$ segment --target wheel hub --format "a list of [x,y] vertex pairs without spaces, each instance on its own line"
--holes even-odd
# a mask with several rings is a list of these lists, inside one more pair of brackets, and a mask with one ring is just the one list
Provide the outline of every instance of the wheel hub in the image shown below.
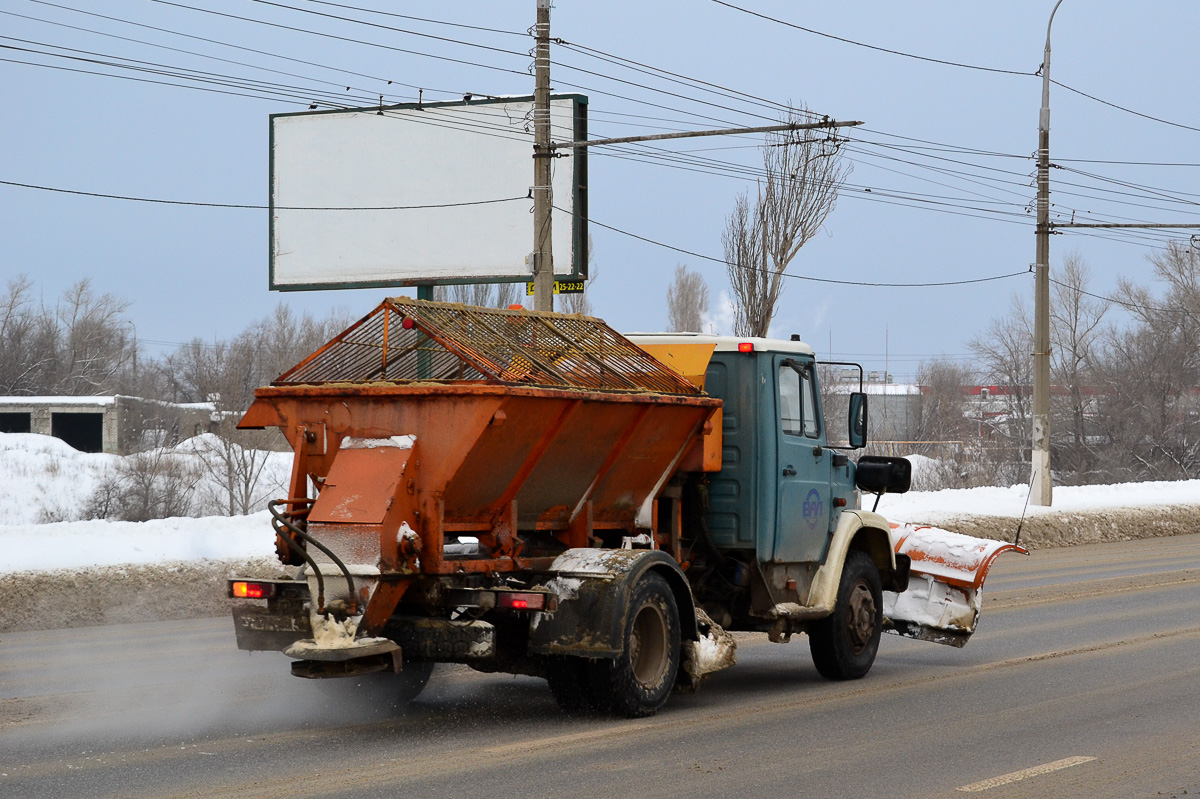
[[847,605],[847,630],[852,649],[857,654],[864,650],[870,643],[875,631],[876,605],[869,586],[866,581],[861,579],[852,586]]
[[658,607],[651,604],[641,608],[635,618],[629,648],[630,667],[636,680],[645,688],[651,689],[659,684],[663,678],[669,665],[668,629],[665,617]]

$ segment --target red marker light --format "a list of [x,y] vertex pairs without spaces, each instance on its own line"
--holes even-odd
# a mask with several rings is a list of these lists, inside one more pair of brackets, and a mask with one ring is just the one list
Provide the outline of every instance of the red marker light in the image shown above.
[[740,342],[738,345],[738,352],[743,353],[750,353],[754,352],[754,344],[751,342]]
[[235,581],[231,583],[231,595],[236,598],[266,598],[273,595],[273,585],[261,583],[241,581]]
[[546,594],[540,593],[497,592],[496,607],[518,610],[541,610],[545,608]]
[[408,329],[412,329],[415,325],[414,320],[410,317],[405,317],[402,321],[402,327],[407,330]]

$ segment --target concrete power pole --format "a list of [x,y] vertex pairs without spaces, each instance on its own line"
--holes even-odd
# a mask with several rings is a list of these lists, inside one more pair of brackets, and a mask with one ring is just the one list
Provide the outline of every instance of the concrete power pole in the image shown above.
[[1052,502],[1052,480],[1050,450],[1050,383],[1049,238],[1050,234],[1049,203],[1049,146],[1050,112],[1049,103],[1051,50],[1050,31],[1054,16],[1062,0],[1058,0],[1052,11],[1048,25],[1042,70],[1043,84],[1039,126],[1037,174],[1036,270],[1032,428],[1031,475],[1031,503],[1038,506],[1050,506]]
[[553,295],[554,281],[552,249],[552,218],[551,163],[554,153],[551,143],[550,114],[550,0],[537,0],[535,67],[535,87],[533,116],[535,137],[534,152],[534,309],[540,311],[552,311],[554,307]]

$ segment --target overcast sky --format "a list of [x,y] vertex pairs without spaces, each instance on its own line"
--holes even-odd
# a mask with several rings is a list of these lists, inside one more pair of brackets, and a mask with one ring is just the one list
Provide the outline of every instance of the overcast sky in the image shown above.
[[[1032,180],[1041,80],[1037,77],[1052,0],[995,2],[735,2],[776,22],[708,0],[565,2],[553,9],[552,34],[571,44],[552,47],[554,88],[588,95],[592,137],[770,123],[790,101],[838,119],[864,120],[842,149],[854,170],[825,229],[799,253],[788,272],[794,275],[874,284],[964,281],[1026,272],[1034,257]],[[268,115],[309,107],[356,106],[383,93],[391,103],[427,98],[531,93],[529,48],[536,1],[427,3],[373,1],[131,0],[0,0],[0,181],[95,193],[206,203],[265,205],[268,197]],[[1052,78],[1071,88],[1052,86],[1052,198],[1058,219],[1197,223],[1200,198],[1199,4],[1192,1],[1065,0],[1054,22]],[[147,353],[190,339],[232,336],[282,300],[318,315],[337,305],[359,317],[392,291],[379,290],[273,293],[268,290],[268,211],[143,203],[0,185],[0,278],[29,274],[47,303],[80,277],[131,302],[130,315]],[[657,330],[666,326],[665,293],[677,263],[702,272],[709,283],[716,323],[727,291],[720,234],[737,193],[753,188],[761,136],[660,143],[657,150],[593,151],[590,164],[590,216],[598,223],[715,259],[706,261],[593,225],[596,312],[621,330]],[[789,280],[772,333],[799,333],[824,356],[860,361],[904,380],[928,357],[967,358],[969,342],[1018,295],[1033,303],[1031,274],[985,282],[933,288],[889,288]],[[1055,235],[1051,263],[1076,250],[1092,269],[1092,292],[1108,295],[1122,275],[1150,283],[1146,256],[1167,239],[1161,232]],[[368,8],[496,30],[475,29],[370,13]]]

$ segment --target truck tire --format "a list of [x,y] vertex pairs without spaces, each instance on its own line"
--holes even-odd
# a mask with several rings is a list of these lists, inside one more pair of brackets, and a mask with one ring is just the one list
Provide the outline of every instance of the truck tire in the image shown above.
[[597,698],[593,685],[594,663],[586,658],[566,656],[549,659],[546,665],[546,678],[553,696],[560,709],[569,714],[576,715],[592,714],[602,710],[601,703]]
[[371,707],[375,715],[382,716],[402,712],[423,690],[429,681],[435,666],[433,662],[412,661],[405,663],[401,673],[380,672],[352,677],[325,678],[315,681],[323,693],[331,699]]
[[835,608],[832,614],[816,623],[809,630],[810,649],[815,666],[820,674],[828,679],[845,680],[862,678],[870,670],[877,653],[882,630],[882,596],[881,579],[874,561],[863,551],[849,551],[844,563],[840,580]]
[[621,655],[612,660],[591,660],[591,685],[599,706],[619,715],[632,718],[652,715],[664,704],[673,689],[680,662],[680,645],[681,639],[679,613],[673,594],[664,578],[652,572],[642,577],[631,593],[623,634]]

